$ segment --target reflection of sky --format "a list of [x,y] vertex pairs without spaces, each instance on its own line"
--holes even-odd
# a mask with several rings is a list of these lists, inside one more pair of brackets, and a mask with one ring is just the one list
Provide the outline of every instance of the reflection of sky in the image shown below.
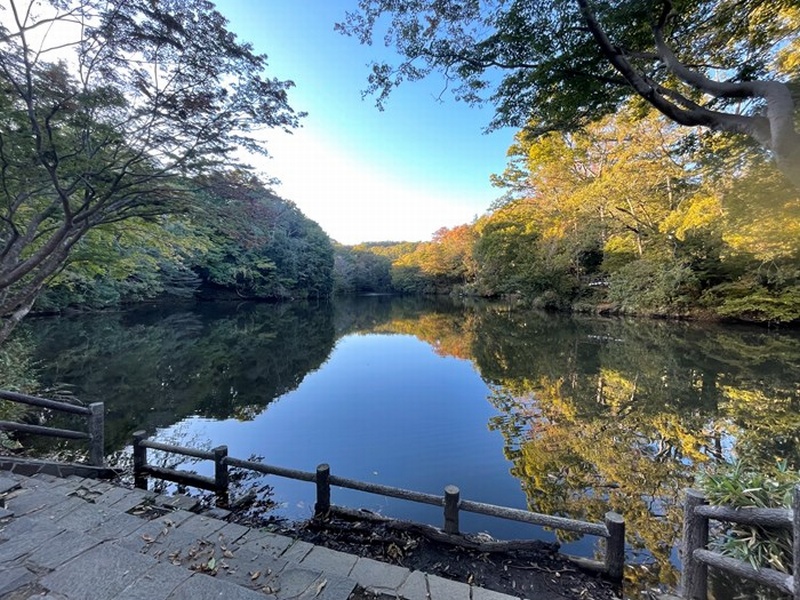
[[[487,423],[497,412],[486,399],[490,391],[469,361],[436,355],[428,345],[409,335],[352,335],[341,339],[323,368],[307,376],[299,388],[276,401],[252,421],[188,419],[160,432],[158,438],[168,438],[176,429],[213,445],[228,444],[230,455],[243,459],[257,454],[270,464],[313,472],[319,463],[329,462],[332,474],[441,495],[447,484],[460,486],[462,498],[526,509],[526,500],[518,480],[508,472],[512,465],[504,458],[502,433],[488,430]],[[334,488],[331,495],[334,504],[370,508],[394,517],[420,520],[441,526],[441,509]],[[295,518],[309,517],[312,512],[315,492],[313,484],[272,477],[267,480],[275,489],[274,499],[284,505],[280,513]],[[462,513],[461,520],[464,531],[486,531],[500,538],[542,537],[551,540],[553,535],[525,525]]]

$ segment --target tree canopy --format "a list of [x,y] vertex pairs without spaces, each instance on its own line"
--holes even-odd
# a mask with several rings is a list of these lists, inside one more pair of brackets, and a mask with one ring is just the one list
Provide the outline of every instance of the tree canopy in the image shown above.
[[226,19],[206,0],[53,0],[11,0],[0,7],[0,108],[5,119],[0,124],[0,314],[5,316],[0,342],[29,310],[44,285],[63,268],[71,250],[92,228],[134,217],[147,217],[181,209],[181,202],[190,197],[181,182],[213,165],[219,167],[236,148],[266,152],[252,134],[260,127],[293,128],[299,117],[288,104],[287,91],[293,83],[265,77],[266,56],[255,54],[249,44],[240,43],[226,27]]
[[679,124],[746,136],[771,155],[794,185],[800,188],[800,134],[795,126],[798,116],[796,98],[800,77],[797,52],[800,45],[800,8],[794,0],[614,0],[607,2],[579,0],[360,0],[358,11],[349,13],[337,29],[368,44],[381,33],[387,46],[393,47],[401,58],[393,64],[373,62],[367,90],[382,105],[393,88],[405,81],[419,80],[434,71],[440,71],[458,98],[475,104],[491,98],[497,111],[490,127],[527,127],[538,133],[575,130],[604,115],[615,112],[624,100],[634,95]]

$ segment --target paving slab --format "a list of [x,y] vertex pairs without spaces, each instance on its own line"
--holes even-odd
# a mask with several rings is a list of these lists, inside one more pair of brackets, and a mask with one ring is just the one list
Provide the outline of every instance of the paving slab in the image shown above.
[[321,572],[316,570],[306,569],[296,566],[289,565],[285,569],[269,578],[261,589],[265,593],[272,593],[280,600],[297,598],[311,589],[314,593],[318,589],[322,589],[321,585],[324,578]]
[[76,489],[84,484],[85,479],[77,477],[62,478],[43,473],[38,473],[30,477],[24,478],[23,486],[27,488],[36,489],[47,489],[54,490],[58,489],[61,491],[67,490],[71,491]]
[[0,527],[0,541],[5,540],[10,540],[25,534],[30,531],[45,526],[55,530],[56,534],[64,529],[59,527],[51,523],[43,523],[33,518],[26,516],[17,517]]
[[283,559],[269,556],[244,549],[241,549],[228,553],[233,556],[223,556],[217,561],[218,569],[216,577],[254,589],[262,589],[270,579],[275,580],[277,575],[286,568],[289,563]]
[[18,515],[34,515],[38,518],[45,518],[51,520],[56,520],[83,505],[84,501],[71,497],[67,497],[54,491],[43,489],[44,490],[23,489],[18,492],[14,492],[6,498],[6,507]]
[[207,537],[209,538],[222,529],[227,524],[223,521],[198,515],[193,515],[179,524],[178,527],[181,531],[191,533],[200,537]]
[[53,488],[66,482],[53,475],[42,473],[38,473],[26,479],[25,484],[24,482],[25,487],[36,488]]
[[425,600],[429,599],[427,582],[425,573],[418,571],[412,571],[397,591],[398,596],[406,600]]
[[200,501],[195,498],[181,494],[177,494],[173,496],[159,495],[153,500],[156,505],[163,506],[175,509],[181,509],[189,511],[196,509],[200,505]]
[[309,554],[314,547],[314,545],[301,540],[297,540],[286,548],[280,556],[288,561],[301,562],[307,554]]
[[292,538],[262,530],[250,529],[246,534],[237,540],[237,546],[246,547],[252,550],[265,552],[273,556],[281,555],[296,541]]
[[155,563],[155,559],[141,555],[111,543],[102,543],[68,562],[41,579],[41,584],[48,590],[65,595],[72,600],[93,600],[113,598],[150,570]]
[[[127,547],[131,547],[138,550],[135,544],[144,543],[150,543],[177,531],[177,524],[173,519],[173,515],[164,515],[153,519],[149,519],[127,513],[119,513],[124,516],[119,518],[123,526],[129,523],[133,525],[135,519],[139,524],[127,535],[121,535],[119,538],[120,542]],[[198,539],[200,536],[195,535],[188,531],[183,532],[183,534]],[[179,516],[178,519],[183,518]]]
[[210,546],[211,543],[188,531],[184,532],[164,524],[159,520],[145,521],[142,526],[126,536],[122,537],[118,540],[119,545],[133,551],[145,554],[164,556],[180,550],[184,555],[188,554],[191,548],[197,549],[200,545]]
[[8,569],[0,569],[0,596],[14,591],[31,583],[36,580],[36,575],[30,570],[22,566],[16,566]]
[[164,600],[182,583],[193,574],[186,569],[172,566],[168,564],[158,563],[120,592],[120,594],[114,597],[114,600]]
[[328,573],[324,573],[318,583],[303,594],[299,600],[347,600],[357,585],[355,581],[351,579],[333,574]]
[[48,523],[39,523],[34,521],[28,525],[24,534],[17,535],[0,544],[0,563],[15,561],[33,552],[63,532],[63,529]]
[[96,526],[86,530],[88,534],[102,541],[110,541],[126,537],[145,525],[147,521],[135,516],[125,513],[117,513],[109,516],[102,522]]
[[52,520],[57,525],[66,529],[77,531],[85,531],[95,528],[108,519],[111,515],[116,513],[90,503],[86,503],[78,506],[73,510],[64,514],[59,517]]
[[0,494],[5,494],[21,486],[18,479],[12,477],[5,474],[0,474]]
[[97,539],[76,531],[65,531],[53,538],[26,557],[25,562],[34,566],[46,569],[54,569],[100,543]]
[[63,494],[58,494],[50,489],[28,488],[24,488],[11,493],[5,498],[5,507],[13,511],[18,515],[22,515],[34,513],[56,505],[64,501],[65,499]]
[[229,510],[217,507],[213,507],[206,510],[202,511],[201,515],[211,518],[222,520],[224,520],[231,516],[232,512]]
[[110,492],[103,497],[108,497],[108,504],[116,510],[126,512],[142,504],[152,504],[155,498],[155,494],[141,490],[134,490],[126,489],[124,494],[117,492]]
[[428,575],[427,578],[430,600],[470,600],[471,591],[469,585],[433,575]]
[[226,523],[223,528],[216,532],[215,537],[220,543],[231,545],[236,543],[240,539],[247,534],[250,530],[249,528],[236,523]]
[[319,546],[315,546],[303,559],[300,564],[305,567],[322,571],[323,572],[337,574],[344,576],[349,575],[352,569],[358,560],[357,556],[345,553]]
[[277,596],[243,588],[237,585],[216,579],[212,577],[200,574],[194,574],[177,586],[167,598],[167,600],[275,600]]
[[[197,515],[196,514],[186,510],[179,509],[175,510],[170,510],[156,519],[168,526],[173,527],[177,527],[185,521]],[[135,512],[130,514],[136,514]]]
[[520,600],[520,596],[513,596],[494,591],[475,587],[477,588],[472,588],[472,600]]
[[348,576],[357,581],[359,585],[366,588],[371,591],[382,593],[396,592],[410,575],[409,569],[367,558],[359,558]]

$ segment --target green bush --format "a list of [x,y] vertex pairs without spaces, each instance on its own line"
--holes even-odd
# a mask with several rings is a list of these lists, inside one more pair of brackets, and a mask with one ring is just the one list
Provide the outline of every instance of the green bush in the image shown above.
[[766,323],[787,323],[800,320],[800,286],[796,285],[780,290],[771,290],[764,286],[747,280],[742,280],[717,286],[704,296],[704,302],[710,306],[715,306],[715,310],[720,316],[750,321]]
[[[782,460],[772,469],[758,469],[739,462],[719,468],[713,473],[706,473],[701,476],[699,483],[710,504],[730,506],[736,508],[791,508],[794,487],[800,483],[800,473],[790,470],[786,462]],[[755,568],[767,567],[786,573],[791,573],[792,557],[792,533],[788,530],[732,523],[725,528],[723,538],[714,544],[714,549],[726,555],[747,562]]]
[[666,262],[647,259],[641,259],[627,264],[611,275],[608,290],[608,300],[626,310],[659,314],[673,314],[685,312],[693,303],[698,294],[698,283],[694,274],[689,267],[677,262]]

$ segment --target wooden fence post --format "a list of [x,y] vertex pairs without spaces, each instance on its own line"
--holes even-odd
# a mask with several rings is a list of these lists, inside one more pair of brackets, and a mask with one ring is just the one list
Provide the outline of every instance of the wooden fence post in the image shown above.
[[147,435],[145,431],[140,430],[133,433],[133,459],[134,487],[141,489],[147,489],[147,478],[143,471],[147,464],[147,448],[140,443],[145,440]]
[[89,426],[90,444],[89,459],[90,465],[104,467],[104,403],[102,402],[90,403],[88,407],[91,412],[89,416]]
[[319,518],[323,518],[330,512],[330,468],[328,464],[324,463],[317,466],[315,479],[316,485],[315,517]]
[[606,574],[613,582],[618,583],[622,582],[624,573],[625,555],[625,523],[624,519],[620,514],[613,512],[607,512],[604,521],[609,533],[606,543],[605,566]]
[[228,457],[228,447],[225,445],[221,445],[213,449],[214,459],[214,464],[215,492],[220,495],[228,494],[229,480],[228,466],[224,459]]
[[800,600],[800,485],[796,485],[794,490],[793,499],[793,588],[793,596],[794,600]]
[[683,541],[681,555],[682,564],[681,589],[682,598],[693,600],[707,600],[707,566],[693,556],[695,550],[705,548],[708,542],[708,518],[695,514],[695,508],[706,503],[705,498],[701,492],[687,488],[684,506],[683,535]]
[[444,532],[450,534],[459,534],[459,513],[460,491],[458,487],[453,485],[449,485],[445,487],[444,506]]

